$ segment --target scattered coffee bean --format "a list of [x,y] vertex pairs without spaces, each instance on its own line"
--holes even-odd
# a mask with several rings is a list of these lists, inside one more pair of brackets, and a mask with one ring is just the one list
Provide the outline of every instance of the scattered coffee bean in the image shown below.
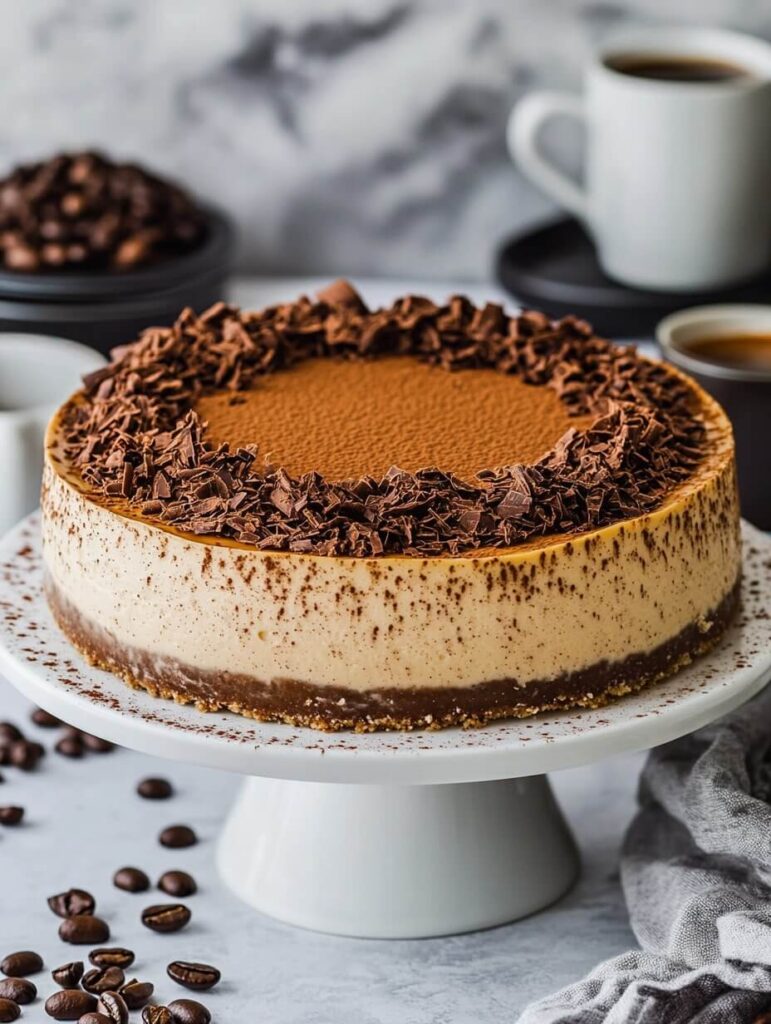
[[52,971],[52,976],[54,981],[63,988],[71,989],[76,988],[79,984],[84,972],[84,965],[82,961],[78,961],[65,964],[58,967]]
[[76,1021],[86,1013],[96,1010],[97,1006],[96,997],[79,989],[64,989],[50,996],[45,1002],[45,1012],[56,1020],[71,1021]]
[[140,781],[137,786],[137,792],[139,796],[149,800],[164,800],[170,798],[173,794],[173,789],[171,784],[167,779],[158,777],[149,777]]
[[85,748],[91,752],[100,754],[113,752],[114,748],[114,744],[102,738],[86,733],[80,732],[80,738],[82,743]]
[[90,1012],[79,1018],[78,1024],[111,1024],[110,1018],[103,1014],[97,1011],[93,1012]]
[[100,948],[92,950],[89,955],[89,959],[94,966],[103,967],[108,967],[113,966],[125,969],[131,966],[135,960],[135,955],[133,951],[120,947],[110,947],[108,948]]
[[0,1022],[6,1024],[17,1020],[21,1014],[21,1010],[19,1006],[15,1001],[5,998],[0,998]]
[[0,743],[6,744],[10,744],[24,739],[23,732],[14,724],[7,721],[0,721]]
[[141,982],[136,979],[132,979],[121,987],[119,991],[130,1011],[131,1010],[136,1010],[145,1006],[152,996],[154,991],[154,985],[149,982]]
[[22,739],[10,744],[8,751],[9,764],[24,771],[30,771],[34,770],[45,752],[40,744],[30,742]]
[[129,1011],[126,1003],[122,996],[117,992],[113,991],[108,991],[101,995],[98,1006],[99,1012],[103,1013],[110,1020],[111,1024],[127,1024],[129,1016]]
[[81,983],[83,989],[97,995],[110,991],[118,991],[125,982],[125,975],[121,968],[113,966],[108,967],[97,967],[85,973]]
[[208,1009],[200,1003],[194,1000],[188,999],[180,999],[172,1002],[167,1006],[170,1013],[173,1024],[210,1024],[211,1020],[211,1015]]
[[26,1005],[33,1002],[37,996],[37,988],[32,982],[24,978],[7,978],[0,981],[0,998],[11,1000],[19,1005]]
[[20,951],[7,955],[0,963],[0,971],[8,977],[25,977],[43,970],[43,959],[34,951]]
[[185,898],[197,893],[197,884],[195,880],[189,873],[178,870],[165,872],[158,881],[158,888],[167,894],[176,898]]
[[169,1010],[166,1006],[158,1005],[151,1005],[144,1008],[142,1015],[142,1020],[143,1024],[174,1024],[173,1019]]
[[20,824],[24,816],[24,808],[19,806],[13,806],[7,805],[5,806],[0,806],[0,825],[10,827]]
[[83,744],[79,736],[69,735],[63,737],[56,743],[55,748],[56,752],[62,756],[73,759],[79,759],[83,757],[84,753],[84,749]]
[[11,764],[10,753],[10,745],[7,744],[0,741],[0,766],[6,766]]
[[169,848],[184,848],[192,846],[196,844],[198,840],[195,832],[189,826],[183,825],[175,825],[164,829],[159,836],[159,840],[162,845]]
[[110,937],[109,926],[101,919],[92,915],[82,914],[67,918],[61,925],[58,933],[61,940],[72,944],[87,945],[92,945],[108,941]]
[[151,930],[162,933],[176,932],[185,926],[190,921],[191,915],[189,908],[182,904],[164,904],[147,907],[142,913],[141,918],[143,924]]
[[212,988],[220,981],[221,973],[216,967],[201,963],[182,961],[172,961],[167,968],[167,973],[169,977],[180,985],[192,990],[204,991]]
[[57,718],[48,712],[41,708],[37,708],[31,712],[30,717],[33,723],[40,727],[50,729],[61,727],[63,723]]
[[146,873],[139,869],[131,867],[125,867],[118,870],[113,877],[113,882],[116,887],[122,890],[133,893],[138,893],[147,891],[150,887],[150,880]]
[[76,888],[72,888],[65,892],[51,896],[47,901],[49,907],[53,913],[62,918],[67,918],[79,915],[92,915],[96,906],[95,898],[87,891]]

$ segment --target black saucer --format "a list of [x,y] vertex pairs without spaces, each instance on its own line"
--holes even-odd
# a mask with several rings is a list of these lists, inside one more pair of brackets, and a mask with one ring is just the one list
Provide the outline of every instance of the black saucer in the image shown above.
[[717,291],[685,293],[669,293],[639,290],[622,285],[607,277],[599,266],[593,244],[579,223],[573,219],[563,219],[537,228],[512,239],[501,248],[496,258],[496,274],[502,285],[523,305],[540,309],[556,317],[574,313],[589,320],[599,332],[611,336],[636,339],[651,336],[658,321],[669,313],[689,306],[710,303],[737,303],[768,302],[771,298],[771,271],[751,281]]

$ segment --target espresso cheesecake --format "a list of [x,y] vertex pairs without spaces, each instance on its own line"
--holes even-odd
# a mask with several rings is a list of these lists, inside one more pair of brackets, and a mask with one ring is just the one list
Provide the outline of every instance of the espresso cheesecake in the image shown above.
[[469,726],[571,706],[594,707],[662,679],[717,643],[736,609],[741,565],[733,438],[724,411],[691,380],[670,367],[598,338],[584,321],[529,312],[509,317],[497,304],[478,308],[457,295],[442,306],[412,295],[372,312],[350,285],[340,281],[318,296],[251,313],[220,303],[199,316],[186,310],[171,328],[151,328],[85,381],[50,424],[42,504],[47,596],[57,623],[89,661],[160,697],[313,728],[371,730]]

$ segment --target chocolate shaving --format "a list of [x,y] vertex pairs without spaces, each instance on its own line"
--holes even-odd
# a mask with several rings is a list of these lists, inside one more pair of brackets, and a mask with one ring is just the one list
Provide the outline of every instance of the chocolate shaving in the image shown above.
[[[685,382],[665,367],[596,337],[588,324],[571,316],[556,322],[533,310],[509,318],[497,304],[478,308],[459,295],[440,307],[426,298],[407,296],[386,309],[370,311],[348,282],[336,282],[314,302],[308,299],[247,313],[220,302],[199,316],[186,309],[171,328],[149,328],[136,343],[114,350],[112,365],[86,378],[78,400],[65,406],[63,425],[66,453],[86,484],[110,500],[124,499],[138,512],[190,532],[232,538],[260,549],[357,556],[450,554],[515,545],[531,537],[586,530],[651,511],[690,474],[702,456],[704,426],[692,413],[693,393]],[[534,464],[491,467],[473,481],[461,480],[435,467],[411,473],[394,466],[381,479],[331,481],[314,472],[293,479],[283,469],[261,465],[257,448],[211,448],[194,406],[202,394],[248,389],[257,378],[311,358],[372,359],[384,354],[408,355],[453,371],[480,367],[515,375],[530,385],[551,387],[572,413],[596,417],[587,431],[568,430],[550,452]]]

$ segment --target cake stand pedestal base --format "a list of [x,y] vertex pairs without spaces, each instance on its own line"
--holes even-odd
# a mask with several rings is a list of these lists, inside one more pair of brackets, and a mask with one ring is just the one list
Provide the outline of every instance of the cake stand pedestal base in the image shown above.
[[577,850],[545,775],[506,780],[459,784],[410,786],[330,784],[251,777],[245,782],[220,841],[218,859],[223,879],[240,898],[264,913],[291,924],[340,935],[377,938],[418,938],[460,933],[514,921],[552,904],[571,887],[579,871]]

